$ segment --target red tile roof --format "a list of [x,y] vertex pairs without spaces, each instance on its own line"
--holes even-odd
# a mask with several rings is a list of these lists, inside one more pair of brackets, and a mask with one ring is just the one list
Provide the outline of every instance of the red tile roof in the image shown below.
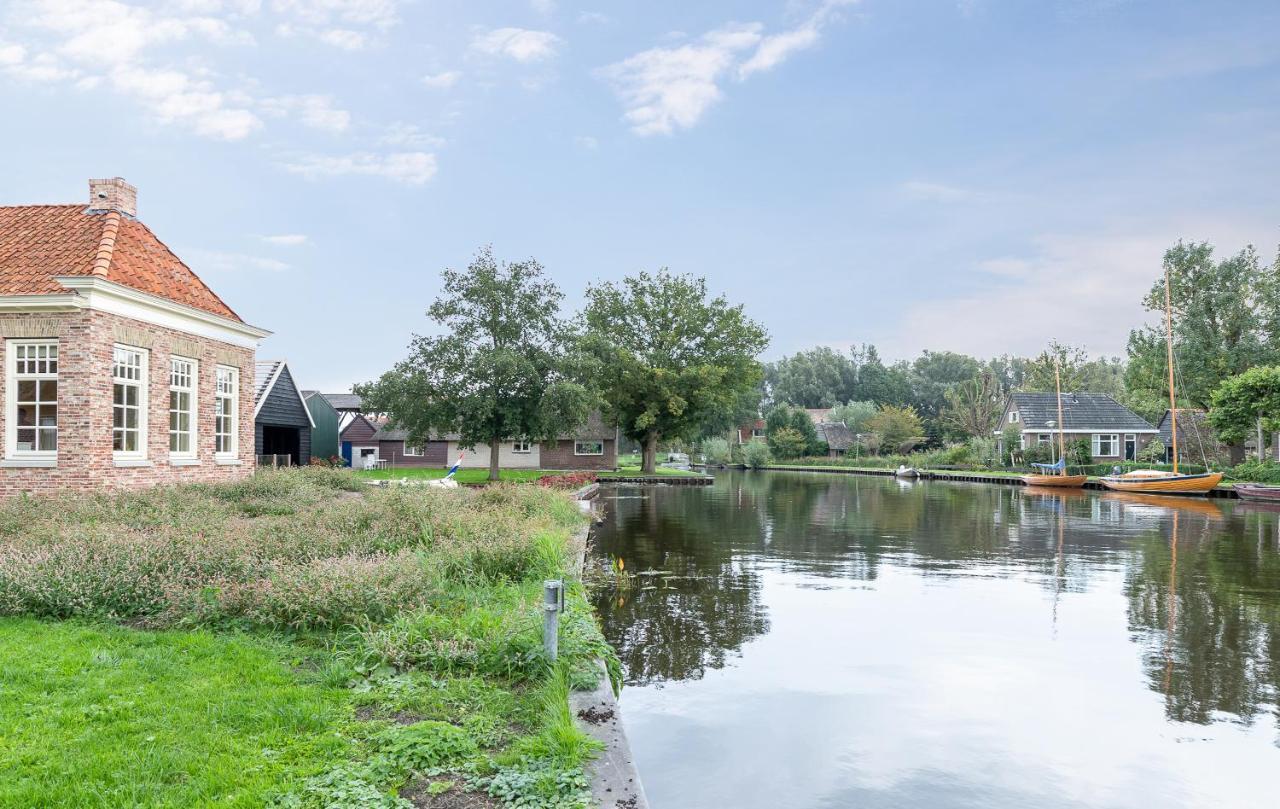
[[97,276],[116,283],[227,318],[243,322],[212,290],[141,222],[114,211],[89,211],[82,205],[0,206],[0,295],[58,294],[66,290],[54,280],[60,276]]

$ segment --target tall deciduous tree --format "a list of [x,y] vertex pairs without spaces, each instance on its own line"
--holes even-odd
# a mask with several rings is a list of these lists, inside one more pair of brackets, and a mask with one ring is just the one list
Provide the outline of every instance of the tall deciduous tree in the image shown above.
[[763,328],[746,317],[741,306],[731,306],[723,296],[709,298],[705,280],[662,270],[654,274],[641,272],[618,283],[608,282],[588,288],[585,315],[587,330],[582,345],[598,364],[596,372],[607,414],[615,420],[624,435],[643,444],[643,471],[655,472],[658,441],[667,438],[693,439],[712,413],[732,409],[744,392],[757,385],[763,375],[756,356],[767,347],[768,339]]
[[868,420],[867,428],[879,435],[883,445],[892,451],[907,452],[922,441],[924,437],[923,424],[912,407],[898,407],[886,404],[875,416]]
[[[1168,275],[1173,315],[1173,332],[1179,376],[1178,398],[1202,409],[1209,406],[1214,392],[1223,381],[1256,365],[1275,362],[1278,357],[1277,331],[1280,327],[1280,258],[1272,266],[1264,266],[1252,246],[1222,261],[1214,259],[1212,246],[1206,243],[1188,244],[1180,242],[1166,252],[1163,265]],[[1165,358],[1163,317],[1156,323],[1130,333],[1126,382],[1131,396],[1152,400],[1168,398]],[[1165,281],[1156,281],[1144,302],[1149,311],[1163,313],[1165,308]]]
[[986,370],[966,382],[962,382],[951,387],[945,392],[946,404],[942,414],[943,423],[962,435],[990,437],[1002,413],[1004,392],[994,374]]
[[1049,347],[1035,358],[1027,361],[1024,368],[1023,386],[1026,390],[1047,392],[1055,390],[1055,363],[1059,371],[1061,380],[1061,389],[1065,392],[1090,392],[1107,394],[1119,400],[1124,395],[1124,365],[1119,358],[1104,358],[1090,359],[1087,352],[1082,348],[1051,341]]
[[1213,394],[1209,420],[1220,439],[1228,443],[1241,442],[1263,422],[1272,427],[1280,416],[1280,366],[1259,366],[1224,381]]
[[534,259],[510,264],[496,262],[490,248],[484,248],[465,271],[444,270],[442,293],[428,310],[428,316],[446,331],[442,336],[413,336],[408,357],[375,382],[357,387],[368,409],[387,413],[393,422],[409,431],[409,442],[426,442],[434,432],[457,432],[463,446],[489,445],[489,479],[498,480],[500,444],[511,439],[548,440],[585,422],[592,401],[585,387],[571,379],[567,350],[573,333],[557,315],[562,294],[544,275],[542,266]]

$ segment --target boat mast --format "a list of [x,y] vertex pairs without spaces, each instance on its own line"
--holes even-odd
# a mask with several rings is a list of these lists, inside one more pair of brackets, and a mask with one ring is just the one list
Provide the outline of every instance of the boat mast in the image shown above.
[[1066,476],[1064,427],[1060,379],[1059,360],[1055,356],[1055,386],[1057,399],[1058,425],[1059,429],[1058,433],[1059,453],[1058,457],[1063,463],[1061,474]]
[[1178,435],[1174,383],[1174,366],[1171,315],[1170,271],[1166,268],[1165,277],[1166,325],[1167,358],[1172,444],[1172,471],[1175,476],[1178,472]]

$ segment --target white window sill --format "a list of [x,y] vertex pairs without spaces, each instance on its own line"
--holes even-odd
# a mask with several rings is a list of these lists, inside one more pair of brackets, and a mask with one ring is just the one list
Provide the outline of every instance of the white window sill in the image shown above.
[[113,458],[113,466],[123,468],[131,468],[152,467],[154,463],[150,460],[145,458],[118,458]]
[[54,458],[7,458],[0,461],[0,468],[56,468],[58,459]]
[[179,467],[201,466],[202,462],[199,458],[192,458],[170,457],[169,462],[170,466]]
[[226,457],[224,458],[215,458],[215,464],[222,466],[237,466],[242,465],[243,462],[238,458],[232,457]]

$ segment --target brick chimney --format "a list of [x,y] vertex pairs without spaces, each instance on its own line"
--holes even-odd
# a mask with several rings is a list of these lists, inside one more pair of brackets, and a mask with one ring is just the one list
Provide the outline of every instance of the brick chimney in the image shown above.
[[90,212],[115,210],[130,217],[136,217],[137,198],[137,189],[121,178],[117,177],[108,179],[89,179],[90,200],[88,208]]

